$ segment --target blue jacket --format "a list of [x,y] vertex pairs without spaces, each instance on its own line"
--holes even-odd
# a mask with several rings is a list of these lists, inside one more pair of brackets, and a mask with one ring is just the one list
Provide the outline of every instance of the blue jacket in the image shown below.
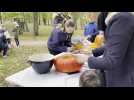
[[[111,87],[134,87],[134,15],[131,14],[126,12],[121,12],[114,16],[113,17],[110,21],[106,29],[106,43],[104,47],[96,50],[98,51],[95,52],[94,50],[95,56],[103,54],[103,56],[102,58],[94,57],[90,57],[88,60],[89,67],[95,69],[100,69],[105,71],[106,85],[106,86]],[[99,52],[101,53],[98,53]]]
[[97,28],[97,24],[94,22],[92,22],[85,25],[84,33],[84,36],[92,35],[96,35],[98,31]]
[[50,37],[49,38],[47,45],[48,45],[48,49],[49,49],[58,54],[59,53],[66,52],[68,47],[71,47],[71,40],[72,34],[69,34],[64,32],[59,29],[57,29],[55,28],[52,32]]

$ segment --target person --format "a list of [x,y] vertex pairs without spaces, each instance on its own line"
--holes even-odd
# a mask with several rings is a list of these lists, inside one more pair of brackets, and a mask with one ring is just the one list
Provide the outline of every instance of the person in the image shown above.
[[20,44],[19,39],[19,25],[16,21],[15,19],[14,23],[15,27],[12,32],[14,32],[14,39],[17,47],[19,47]]
[[3,27],[3,25],[1,25],[0,28],[0,52],[2,52],[2,55],[5,59],[7,57],[8,47],[7,41],[6,37],[4,33],[5,31]]
[[88,70],[86,71],[80,75],[79,84],[80,87],[104,87],[104,81],[102,75],[99,70]]
[[84,36],[87,37],[88,40],[93,43],[97,34],[98,34],[98,31],[96,22],[91,22],[87,24],[86,23],[84,30]]
[[58,28],[55,28],[52,32],[50,37],[49,38],[47,43],[49,52],[54,55],[60,54],[60,53],[69,51],[70,50],[71,50],[72,43],[71,42],[71,38],[73,34],[75,25],[72,19],[67,20],[64,24],[64,29],[62,30]]
[[[133,62],[134,56],[134,16],[132,12],[109,12],[108,15],[105,20],[106,27],[105,36],[106,41],[104,47],[99,48],[92,53],[96,56],[92,56],[88,58],[88,65],[91,67],[89,68],[100,70],[104,70],[105,73],[106,87],[133,87],[134,85],[134,60]],[[97,53],[99,54],[94,54]]]
[[11,37],[7,29],[5,29],[4,35],[6,36],[7,44],[8,44],[8,48],[11,48]]
[[64,20],[64,17],[62,13],[61,12],[57,12],[57,13],[54,18],[53,25],[54,23],[54,27],[58,25],[59,24],[63,24]]
[[106,27],[105,20],[108,14],[108,12],[101,12],[98,16],[97,26],[98,28],[99,33],[103,33],[104,35],[107,25]]

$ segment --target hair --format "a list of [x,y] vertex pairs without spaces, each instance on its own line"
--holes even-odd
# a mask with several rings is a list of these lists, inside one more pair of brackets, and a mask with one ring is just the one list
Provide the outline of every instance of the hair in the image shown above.
[[65,26],[70,27],[75,27],[75,24],[73,20],[71,19],[67,19],[69,20],[65,20],[63,24],[63,28],[64,26],[63,31],[65,31]]
[[96,73],[98,72],[91,70],[87,70],[89,71],[85,71],[80,77],[79,83],[80,87],[101,87],[102,85],[102,80],[100,78],[99,74]]

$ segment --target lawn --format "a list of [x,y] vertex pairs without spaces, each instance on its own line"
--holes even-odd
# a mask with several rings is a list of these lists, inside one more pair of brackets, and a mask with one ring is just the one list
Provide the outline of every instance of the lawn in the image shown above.
[[33,54],[39,53],[43,53],[47,52],[47,48],[44,46],[45,47],[41,46],[29,46],[31,47],[25,46],[23,46],[19,48],[15,48],[9,51],[10,53],[10,54],[7,58],[3,59],[0,55],[0,86],[7,86],[7,85],[4,79],[8,76],[12,75],[13,74],[26,68],[27,67],[29,67],[29,64],[27,62],[28,55],[29,56]]

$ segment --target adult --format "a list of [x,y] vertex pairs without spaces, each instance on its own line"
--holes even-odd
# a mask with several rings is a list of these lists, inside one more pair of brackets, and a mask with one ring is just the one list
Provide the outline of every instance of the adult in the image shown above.
[[104,70],[105,71],[106,85],[108,87],[133,87],[134,85],[134,60],[133,62],[134,56],[134,17],[133,13],[127,12],[110,12],[107,17],[105,21],[106,26],[107,25],[105,33],[105,37],[106,41],[105,46],[102,48],[100,48],[102,52],[99,54],[104,56],[99,57],[95,57],[93,56],[88,58],[88,63],[90,67],[91,68],[95,69]]
[[97,26],[100,33],[104,33],[106,29],[106,27],[105,20],[108,14],[108,12],[101,12],[98,17]]

